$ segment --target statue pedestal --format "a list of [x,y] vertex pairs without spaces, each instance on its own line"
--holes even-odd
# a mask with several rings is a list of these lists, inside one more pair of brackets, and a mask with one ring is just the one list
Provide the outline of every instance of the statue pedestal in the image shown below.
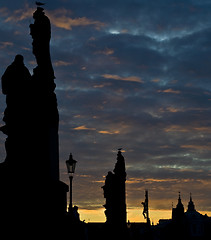
[[[32,230],[31,235],[34,232],[41,235],[45,232],[49,234],[54,232],[62,228],[61,224],[64,220],[66,213],[66,205],[67,207],[66,198],[68,187],[66,184],[60,181],[36,181],[36,176],[33,175],[34,179],[24,179],[18,176],[18,174],[14,174],[13,176],[7,177],[3,179],[1,175],[0,190],[0,221],[1,229],[5,230],[5,232],[7,228],[7,234],[5,236],[9,234],[14,234],[14,237],[18,237],[17,232],[20,232],[20,235],[27,233],[29,229]],[[57,228],[50,229],[49,226],[54,226]]]

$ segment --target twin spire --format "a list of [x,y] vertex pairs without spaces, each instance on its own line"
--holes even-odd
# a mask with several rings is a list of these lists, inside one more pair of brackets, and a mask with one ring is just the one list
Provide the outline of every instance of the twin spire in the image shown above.
[[[195,208],[194,201],[193,203],[192,197],[192,193],[190,193],[190,200],[188,204],[188,207],[187,212],[196,211]],[[179,194],[177,208],[179,207],[183,207],[183,205],[181,199],[181,194],[179,191]]]

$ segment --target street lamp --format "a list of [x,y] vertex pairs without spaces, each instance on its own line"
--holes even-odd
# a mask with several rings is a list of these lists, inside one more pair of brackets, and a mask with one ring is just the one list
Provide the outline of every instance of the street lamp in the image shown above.
[[69,212],[72,212],[72,206],[73,208],[72,203],[72,186],[73,174],[74,174],[77,161],[73,159],[72,155],[70,152],[69,158],[70,159],[66,160],[66,164],[69,177],[70,183],[70,189],[69,191],[70,195],[69,210],[68,208]]

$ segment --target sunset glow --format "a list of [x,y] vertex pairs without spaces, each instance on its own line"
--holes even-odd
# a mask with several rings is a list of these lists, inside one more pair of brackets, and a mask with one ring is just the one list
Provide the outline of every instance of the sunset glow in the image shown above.
[[[56,92],[59,114],[59,144],[60,180],[69,185],[69,181],[65,163],[71,152],[77,161],[73,182],[73,203],[78,206],[81,219],[87,222],[105,222],[104,208],[105,200],[102,189],[107,173],[115,168],[118,148],[122,148],[126,166],[126,198],[128,219],[132,222],[144,222],[142,204],[145,190],[149,190],[150,219],[156,224],[160,218],[171,218],[172,201],[176,206],[179,191],[186,210],[191,191],[197,211],[211,215],[211,61],[211,32],[210,28],[211,16],[211,5],[209,1],[159,1],[127,0],[122,2],[110,0],[104,1],[46,0],[45,11],[51,22],[51,57],[55,73]],[[9,0],[0,2],[0,44],[1,76],[16,54],[22,54],[27,68],[32,73],[36,63],[32,50],[29,25],[33,20],[32,14],[36,8],[34,1],[24,0],[17,1]],[[5,135],[0,131],[0,162],[5,160]],[[4,125],[5,96],[1,92],[0,97],[1,126]]]

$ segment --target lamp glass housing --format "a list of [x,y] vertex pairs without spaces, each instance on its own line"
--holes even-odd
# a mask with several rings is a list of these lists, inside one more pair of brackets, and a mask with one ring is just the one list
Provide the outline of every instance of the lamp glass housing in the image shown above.
[[73,159],[73,158],[71,153],[68,160],[66,160],[66,162],[67,170],[69,175],[72,175],[75,171],[77,161]]

